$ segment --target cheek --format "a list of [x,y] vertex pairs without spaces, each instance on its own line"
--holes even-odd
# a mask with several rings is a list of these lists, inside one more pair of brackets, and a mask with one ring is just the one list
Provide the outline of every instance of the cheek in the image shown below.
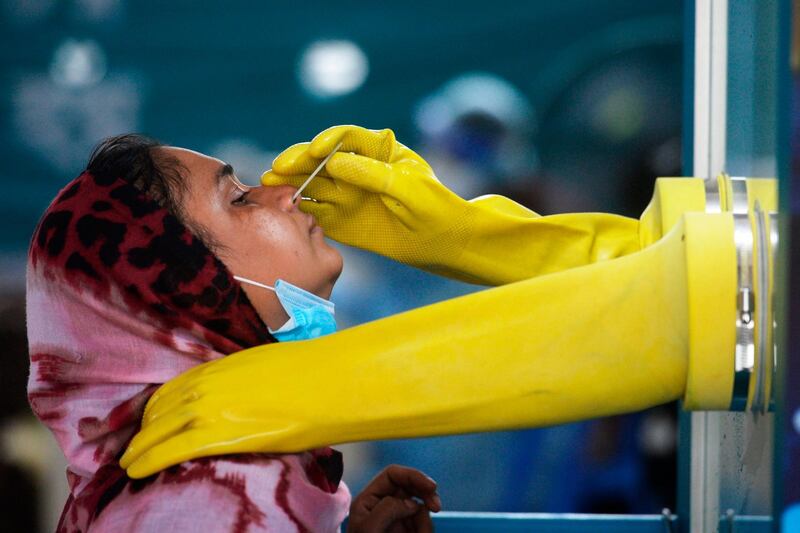
[[298,238],[299,236],[296,225],[290,220],[283,218],[265,215],[251,217],[246,228],[242,231],[252,239],[253,244],[270,248],[275,247],[282,249],[291,249],[299,247],[300,243]]
[[236,246],[238,254],[253,267],[258,266],[260,270],[267,268],[274,271],[283,269],[290,266],[296,266],[298,262],[304,262],[309,254],[309,244],[307,236],[303,234],[297,224],[286,216],[274,215],[267,213],[259,213],[255,216],[250,217],[243,222],[236,233]]

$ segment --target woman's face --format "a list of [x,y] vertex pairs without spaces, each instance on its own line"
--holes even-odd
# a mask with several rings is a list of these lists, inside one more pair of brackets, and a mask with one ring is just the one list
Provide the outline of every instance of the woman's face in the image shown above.
[[[267,187],[248,187],[241,185],[230,166],[219,160],[190,150],[172,147],[160,148],[167,155],[175,158],[184,166],[188,192],[184,195],[182,206],[186,216],[193,222],[208,231],[212,239],[222,247],[214,251],[233,274],[274,286],[276,279],[282,279],[327,299],[342,269],[342,258],[338,251],[326,243],[322,230],[311,215],[301,212],[291,198],[296,189],[289,186]],[[266,324],[273,329],[279,328],[288,318],[273,292],[244,284],[244,290]]]

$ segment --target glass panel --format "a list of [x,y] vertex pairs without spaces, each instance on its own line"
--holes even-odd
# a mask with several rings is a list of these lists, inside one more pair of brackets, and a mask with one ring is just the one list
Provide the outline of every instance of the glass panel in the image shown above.
[[[770,177],[776,176],[777,62],[778,18],[779,2],[774,0],[764,1],[729,1],[727,126],[726,171],[733,176]],[[737,514],[753,514],[766,515],[771,513],[772,447],[774,415],[758,416],[748,413],[726,413],[721,415],[720,484],[720,512],[724,514],[730,508]]]

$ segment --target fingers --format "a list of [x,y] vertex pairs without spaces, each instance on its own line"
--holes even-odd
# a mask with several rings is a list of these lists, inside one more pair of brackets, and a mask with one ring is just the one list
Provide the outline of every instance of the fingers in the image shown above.
[[[347,203],[351,204],[358,201],[359,195],[353,194],[353,189],[347,190],[330,178],[318,176],[305,188],[301,196],[299,207],[301,211],[312,215],[324,230],[328,231],[330,222],[338,219],[340,204]],[[286,184],[294,185],[294,179],[305,179],[301,176],[286,177],[276,176],[268,178],[270,184],[280,185],[284,179]]]
[[[388,129],[377,131],[354,126],[334,126],[317,135],[311,143],[298,143],[286,149],[273,161],[272,172],[279,174],[310,174],[319,164],[320,160],[329,155],[340,142],[343,143],[338,152],[350,152],[381,161],[388,162],[392,160],[396,145],[394,133]],[[262,184],[266,184],[262,175]]]
[[345,153],[337,153],[327,163],[326,168],[328,175],[334,179],[343,181],[374,193],[388,193],[392,187],[395,177],[394,169],[390,164],[360,155]]
[[398,490],[403,490],[408,494],[423,499],[431,510],[438,512],[441,508],[441,502],[436,494],[437,485],[435,481],[416,469],[395,465],[391,465],[376,476],[364,490],[365,493],[373,494],[379,496],[396,496]]
[[[286,185],[298,187],[308,178],[308,174],[284,174],[278,173],[273,170],[268,170],[262,174],[260,181],[262,186],[270,187]],[[322,177],[318,174],[316,178],[311,183]]]
[[[137,479],[143,478],[177,464],[200,457],[228,453],[228,443],[224,441],[222,436],[210,429],[192,430],[182,433],[151,448],[134,460],[126,469],[129,477]],[[240,448],[234,451],[241,452],[245,451]]]
[[[342,200],[346,195],[341,186],[332,179],[328,177],[317,175],[306,187],[302,192],[301,196],[314,199],[320,202],[327,202],[336,203]],[[297,175],[285,176],[274,174],[269,175],[265,174],[262,178],[262,184],[266,186],[291,185],[296,187],[302,184],[308,176]],[[311,202],[304,202],[301,206],[302,208]]]
[[[262,184],[267,185],[264,181],[264,177],[268,174],[275,173],[287,175],[294,174],[302,174],[309,175],[319,164],[321,158],[316,158],[311,155],[308,149],[310,143],[298,143],[284,150],[273,162],[271,172],[269,171],[262,175]],[[322,157],[327,156],[326,152]]]
[[414,500],[391,497],[384,497],[373,509],[369,516],[369,531],[387,531],[394,523],[413,516],[419,511],[420,507]]
[[169,401],[164,400],[173,398],[177,394],[184,394],[196,390],[194,378],[198,376],[207,376],[215,373],[215,361],[211,361],[194,367],[173,378],[160,386],[150,398],[145,407],[143,418],[146,421],[150,421],[158,410],[156,406],[168,405]]
[[435,492],[437,485],[435,481],[418,470],[411,468],[398,465],[391,465],[384,470],[387,479],[393,485],[399,487],[416,496],[423,496]]
[[146,406],[142,420],[144,425],[151,424],[155,422],[163,413],[168,410],[176,404],[175,398],[182,398],[186,396],[183,388],[174,387],[172,390],[162,392],[159,390],[151,397]]
[[429,510],[425,506],[420,506],[412,519],[414,525],[413,530],[418,533],[433,533],[433,525]]
[[440,496],[438,494],[434,494],[432,498],[432,506],[429,506],[429,509],[434,512],[439,512],[443,509],[442,504]]
[[311,156],[320,159],[328,155],[338,143],[343,142],[339,152],[351,152],[385,162],[391,161],[395,150],[396,141],[394,133],[391,129],[377,130],[371,130],[357,126],[349,125],[331,127],[317,135],[310,144],[308,151]]
[[[354,500],[351,509],[350,531],[393,531],[397,530],[425,532],[433,532],[433,525],[428,511],[437,512],[441,510],[441,501],[436,493],[436,482],[417,470],[397,465],[393,465],[386,468],[371,481],[368,485]],[[418,504],[413,498],[420,498],[425,501],[425,505]]]
[[178,378],[181,382],[176,384],[172,389],[153,396],[147,404],[142,420],[145,427],[153,424],[164,415],[178,412],[189,412],[188,406],[202,397],[196,382]]
[[120,466],[125,469],[145,452],[154,446],[172,437],[183,430],[190,427],[193,417],[187,411],[176,415],[163,418],[145,426],[133,439],[129,444],[124,454],[120,460]]
[[398,142],[391,162],[410,162],[423,168],[432,175],[433,171],[427,161],[415,152],[401,143]]
[[179,386],[174,382],[181,379],[179,376],[162,385],[149,399],[145,407],[142,419],[144,423],[149,422],[154,419],[154,415],[157,411],[156,406],[165,395],[169,394],[170,390],[174,390]]

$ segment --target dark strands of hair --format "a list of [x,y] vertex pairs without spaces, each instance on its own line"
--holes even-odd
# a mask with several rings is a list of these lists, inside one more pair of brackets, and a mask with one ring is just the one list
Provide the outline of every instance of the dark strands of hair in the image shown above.
[[177,216],[181,214],[180,205],[180,197],[187,191],[181,171],[185,170],[176,159],[159,152],[164,145],[157,140],[138,134],[124,134],[105,139],[96,146],[91,155],[86,170],[91,174],[107,182],[119,177],[133,185],[138,189],[148,194],[162,206]]
[[147,194],[176,217],[213,252],[221,251],[224,247],[213,239],[208,230],[198,222],[189,219],[182,205],[182,199],[188,190],[185,173],[189,170],[176,158],[168,155],[162,149],[166,145],[156,140],[141,134],[122,134],[105,139],[97,145],[90,156],[86,171],[103,180],[123,179],[141,191]]

